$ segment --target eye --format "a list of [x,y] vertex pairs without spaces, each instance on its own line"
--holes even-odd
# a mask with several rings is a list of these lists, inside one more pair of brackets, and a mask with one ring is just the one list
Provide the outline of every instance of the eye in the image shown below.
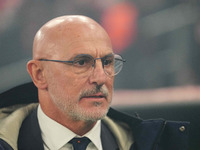
[[90,65],[92,60],[91,59],[90,57],[86,56],[80,56],[82,57],[77,57],[74,61],[74,65],[78,67],[82,67],[85,66]]
[[114,58],[112,57],[108,57],[103,60],[104,66],[107,66],[113,64],[114,60]]
[[76,62],[77,64],[81,66],[85,64],[86,61],[84,60],[80,60]]
[[110,60],[104,60],[104,65],[108,65],[112,63],[112,61]]

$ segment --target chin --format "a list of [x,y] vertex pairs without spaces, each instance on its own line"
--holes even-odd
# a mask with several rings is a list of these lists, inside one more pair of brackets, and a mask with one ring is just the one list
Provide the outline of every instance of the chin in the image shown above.
[[90,121],[94,122],[102,119],[107,115],[108,109],[109,108],[104,108],[96,106],[98,107],[89,109],[84,109],[78,110],[78,112],[77,113],[73,113],[72,116],[75,120]]

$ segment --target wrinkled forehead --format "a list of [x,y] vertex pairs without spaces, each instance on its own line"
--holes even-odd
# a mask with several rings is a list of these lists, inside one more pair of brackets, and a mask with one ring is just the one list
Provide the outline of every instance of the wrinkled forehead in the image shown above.
[[81,49],[82,46],[82,51],[84,50],[95,49],[99,48],[100,49],[112,49],[111,43],[109,38],[106,32],[105,31],[99,24],[92,20],[84,17],[78,17],[80,18],[73,17],[66,19],[61,17],[61,18],[56,19],[51,21],[44,25],[44,27],[39,30],[37,34],[34,42],[35,56],[38,56],[37,53],[41,55],[39,56],[45,55],[48,57],[52,57],[56,55],[60,55],[64,52],[68,52],[72,53],[74,50],[76,53],[76,49]]

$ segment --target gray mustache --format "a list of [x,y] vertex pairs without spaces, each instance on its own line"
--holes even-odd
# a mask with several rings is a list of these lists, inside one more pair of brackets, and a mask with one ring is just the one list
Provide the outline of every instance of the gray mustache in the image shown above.
[[105,97],[109,96],[108,95],[108,91],[107,88],[105,88],[101,86],[102,87],[97,86],[96,87],[90,90],[86,90],[81,93],[80,98],[80,99],[84,97],[85,97],[99,93],[100,93]]

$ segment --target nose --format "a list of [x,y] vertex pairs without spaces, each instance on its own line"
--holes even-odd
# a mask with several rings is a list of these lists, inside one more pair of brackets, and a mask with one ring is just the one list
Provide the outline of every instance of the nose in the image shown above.
[[104,71],[101,59],[96,59],[96,60],[93,67],[94,67],[93,70],[93,71],[90,76],[89,79],[90,83],[93,84],[102,85],[106,82],[107,76]]

